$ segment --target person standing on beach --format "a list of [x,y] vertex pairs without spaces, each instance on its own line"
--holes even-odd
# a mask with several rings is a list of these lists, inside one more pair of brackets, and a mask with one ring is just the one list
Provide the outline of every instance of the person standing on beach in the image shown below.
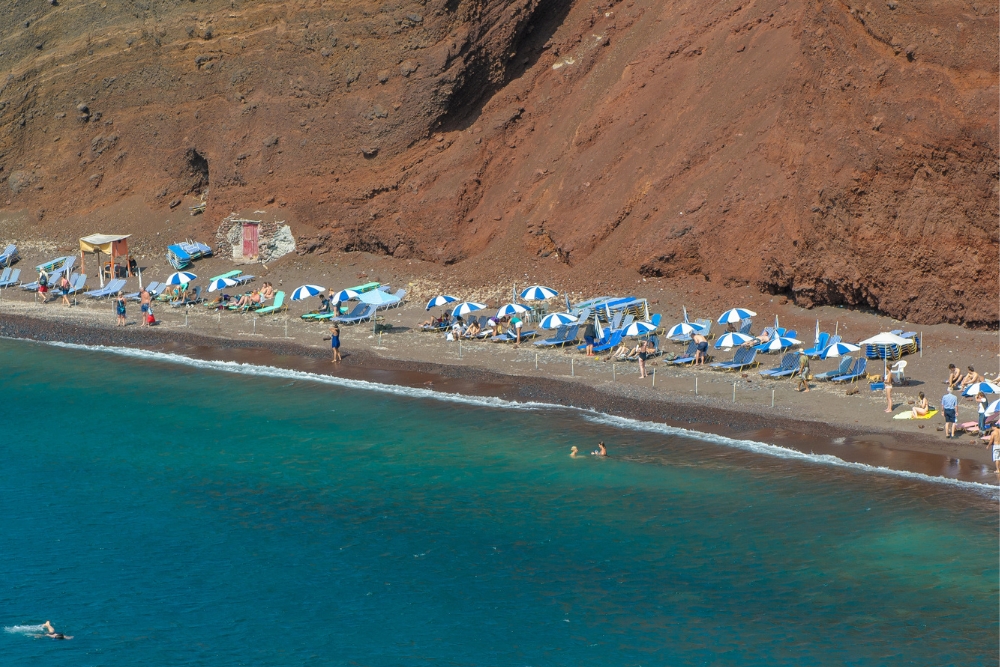
[[692,365],[704,365],[707,357],[708,343],[707,339],[701,333],[695,333],[692,335],[692,339],[696,344],[696,348],[694,361]]
[[37,282],[37,293],[41,296],[42,304],[47,303],[47,298],[49,275],[44,269],[40,270]]
[[890,414],[893,410],[892,395],[892,390],[893,386],[892,381],[892,369],[887,367],[883,377],[884,388],[887,401],[887,407],[885,412]]
[[515,348],[518,347],[521,342],[521,334],[523,323],[521,319],[515,315],[511,319],[511,324],[514,328],[516,334],[516,338],[514,346]]
[[941,407],[944,414],[945,422],[945,428],[946,438],[954,438],[957,418],[957,409],[958,401],[952,392],[952,387],[948,386],[947,392],[942,398],[941,403]]
[[69,280],[65,274],[63,274],[60,279],[59,284],[59,288],[63,302],[68,306],[72,306],[68,298],[68,294],[71,286]]
[[809,392],[808,377],[810,373],[810,362],[809,358],[804,351],[800,351],[799,356],[799,366],[796,372],[798,376],[798,381],[797,390],[801,392],[802,391]]
[[637,358],[638,356],[640,374],[639,377],[643,378],[647,377],[645,363],[649,355],[648,341],[642,340],[637,347]]
[[116,315],[117,315],[116,326],[126,326],[126,301],[123,292],[119,291],[115,299]]
[[591,357],[595,356],[593,348],[596,342],[596,328],[593,322],[588,319],[588,322],[584,330],[584,340],[586,344],[586,356]]
[[1000,474],[1000,426],[994,426],[991,430],[987,445],[992,449],[992,459],[995,465],[997,474]]
[[151,305],[151,296],[147,289],[143,288],[140,294],[140,300],[141,322],[140,326],[149,326],[148,315]]
[[984,393],[981,391],[977,393],[975,398],[978,408],[978,430],[980,435],[984,433],[985,427],[987,400]]
[[329,328],[331,335],[332,363],[340,362],[342,359],[340,352],[340,330],[338,324],[334,324]]

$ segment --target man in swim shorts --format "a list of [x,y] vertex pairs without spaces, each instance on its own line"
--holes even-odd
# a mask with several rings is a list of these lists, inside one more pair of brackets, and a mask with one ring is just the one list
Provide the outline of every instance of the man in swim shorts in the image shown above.
[[699,333],[692,334],[692,340],[696,343],[696,347],[694,363],[693,365],[704,365],[706,359],[708,347],[708,341],[704,336]]
[[952,388],[949,386],[946,394],[942,397],[941,406],[945,420],[945,428],[946,438],[953,438],[955,435],[957,408],[958,401],[952,392]]

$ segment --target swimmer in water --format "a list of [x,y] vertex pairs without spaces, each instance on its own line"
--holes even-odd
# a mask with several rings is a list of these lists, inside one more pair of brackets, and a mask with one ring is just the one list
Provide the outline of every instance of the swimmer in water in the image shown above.
[[577,458],[578,456],[578,448],[575,446],[571,446],[571,450],[570,457],[573,458]]
[[71,636],[67,636],[62,633],[56,632],[48,619],[41,627],[46,631],[43,636],[51,638],[57,640],[68,640],[74,638]]
[[590,453],[595,456],[603,457],[607,457],[607,450],[602,440],[601,442],[598,443],[598,449]]

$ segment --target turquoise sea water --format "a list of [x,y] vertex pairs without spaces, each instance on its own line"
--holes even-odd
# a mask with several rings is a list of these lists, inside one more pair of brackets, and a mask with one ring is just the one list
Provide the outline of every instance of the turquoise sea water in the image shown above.
[[[2,434],[0,441],[0,624],[7,628],[50,621],[74,640],[58,642],[15,631],[0,632],[0,664],[29,665],[996,665],[998,639],[998,554],[996,505],[985,491],[758,454],[696,438],[616,428],[571,411],[502,409],[316,383],[293,376],[262,377],[17,341],[0,341]],[[568,458],[570,444],[588,451],[599,438],[609,443],[612,459]]]

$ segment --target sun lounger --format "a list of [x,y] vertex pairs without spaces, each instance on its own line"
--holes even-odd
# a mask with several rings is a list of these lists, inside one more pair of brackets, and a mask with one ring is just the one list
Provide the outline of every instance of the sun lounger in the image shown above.
[[857,359],[852,369],[848,373],[830,378],[830,382],[840,382],[855,381],[862,377],[864,378],[868,360],[862,357]]
[[716,362],[709,364],[710,367],[725,370],[740,370],[746,367],[754,365],[757,352],[751,348],[739,348],[734,355],[732,360],[728,362]]
[[4,284],[9,278],[12,271],[11,267],[6,267],[0,275],[0,284]]
[[623,330],[618,330],[613,332],[608,341],[602,344],[594,346],[593,350],[595,353],[605,351],[616,347],[621,344]]
[[567,344],[575,342],[579,331],[579,325],[566,325],[558,328],[554,336],[548,339],[535,341],[534,344],[542,347],[551,346],[563,346]]
[[812,347],[803,351],[804,354],[811,357],[820,355],[824,349],[829,346],[830,335],[826,332],[821,332],[818,339]]
[[66,295],[77,294],[83,291],[85,288],[87,278],[87,274],[75,274],[70,280],[70,285]]
[[171,307],[178,307],[196,304],[202,301],[201,296],[201,285],[195,288],[193,296],[190,298],[186,298],[182,300],[178,300],[170,301],[169,303]]
[[854,360],[854,358],[848,355],[840,358],[840,363],[838,364],[838,368],[813,375],[813,380],[825,381],[835,377],[846,375],[849,371]]
[[627,328],[630,324],[634,322],[635,318],[633,314],[627,314],[622,320],[620,324],[619,329],[623,329]]
[[694,362],[697,344],[693,341],[689,341],[687,348],[681,356],[669,361],[670,364],[679,365]]
[[797,370],[798,366],[798,353],[791,352],[784,355],[778,366],[760,371],[760,375],[766,377],[783,377],[791,374]]
[[210,283],[221,279],[230,278],[234,279],[242,274],[242,270],[232,270],[230,271],[210,278],[209,281]]
[[388,306],[390,308],[394,308],[398,307],[403,304],[407,291],[404,289],[399,289],[392,295],[398,299],[398,301]]
[[20,258],[15,244],[9,244],[0,255],[0,266],[5,267],[9,267]]
[[257,315],[265,315],[281,311],[287,309],[287,307],[284,303],[285,291],[277,291],[274,298],[274,302],[272,305],[261,308],[256,311]]
[[[167,286],[156,281],[151,281],[145,288],[153,298],[157,297]],[[141,291],[130,293],[125,295],[127,299],[138,301],[141,295]]]
[[180,270],[190,265],[192,258],[188,252],[178,244],[167,246],[167,252],[166,257],[168,261],[175,269]]
[[[358,304],[363,308],[359,314],[329,318],[329,321],[345,324],[354,324],[369,320],[374,316],[377,306],[373,304]],[[353,312],[357,312],[358,308],[356,307]]]
[[0,282],[0,288],[12,286],[17,285],[21,271],[20,269],[14,269],[10,271],[10,272],[8,277]]
[[752,318],[745,318],[740,321],[741,324],[738,332],[745,335],[749,335],[752,327]]
[[[361,316],[367,309],[368,304],[358,303],[349,313],[343,316],[338,316],[334,313],[319,314],[315,319],[320,320],[342,321],[342,318],[350,319]],[[445,328],[450,328],[450,324],[449,326]]]
[[84,293],[84,296],[92,298],[102,298],[112,296],[122,289],[126,283],[126,279],[113,279],[106,284],[104,288],[89,291]]
[[651,316],[650,322],[654,327],[659,328],[660,323],[662,318],[661,314],[657,313]]
[[252,275],[241,274],[231,278],[239,285],[245,284],[253,280],[256,277]]
[[[504,333],[499,335],[495,335],[488,339],[491,341],[500,343],[505,342],[517,342],[517,335],[515,329],[509,329]],[[536,331],[521,329],[521,341],[524,342],[536,335]]]

